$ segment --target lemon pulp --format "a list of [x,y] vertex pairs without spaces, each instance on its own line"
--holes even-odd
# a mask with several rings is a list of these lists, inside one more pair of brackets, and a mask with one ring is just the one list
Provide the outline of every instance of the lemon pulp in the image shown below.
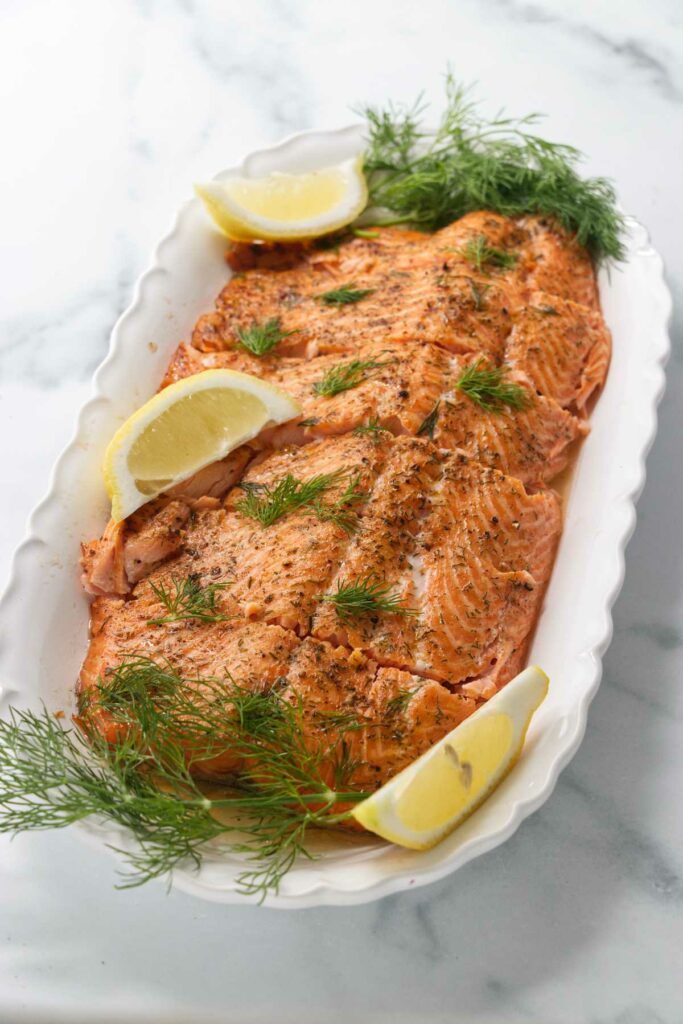
[[351,223],[364,209],[368,199],[368,191],[362,167],[362,157],[354,156],[334,165],[298,174],[275,172],[260,178],[229,177],[194,186],[215,224],[230,238],[236,241],[280,240],[317,237]]
[[138,486],[145,481],[162,481],[172,479],[192,470],[207,452],[211,452],[230,444],[237,437],[241,437],[253,424],[257,429],[266,417],[265,404],[257,397],[248,393],[221,389],[206,389],[188,395],[163,412],[141,432],[131,447],[128,457],[128,467]]
[[397,816],[408,829],[422,831],[437,828],[458,814],[490,786],[511,745],[513,729],[511,720],[507,715],[497,714],[484,719],[455,745],[447,742],[439,751],[428,772],[416,774],[402,793],[396,807]]
[[335,168],[326,168],[303,175],[275,174],[261,181],[253,181],[246,179],[227,180],[224,184],[226,191],[244,208],[261,217],[283,222],[291,222],[317,217],[340,204],[346,192],[346,183]]

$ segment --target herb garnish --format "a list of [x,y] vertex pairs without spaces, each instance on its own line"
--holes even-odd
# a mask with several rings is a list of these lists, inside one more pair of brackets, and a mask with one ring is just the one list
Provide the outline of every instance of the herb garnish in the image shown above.
[[481,311],[484,307],[485,294],[490,289],[491,285],[485,284],[479,284],[470,278],[469,283],[473,301],[476,310]]
[[387,701],[387,716],[394,717],[403,713],[421,687],[414,689],[399,688],[398,693]]
[[575,233],[579,244],[585,246],[596,262],[624,259],[625,251],[622,237],[625,221],[617,209],[613,185],[605,178],[581,178],[576,170],[582,156],[575,148],[538,138],[530,129],[539,122],[538,114],[519,119],[499,116],[488,122],[482,117],[466,92],[449,74],[446,81],[446,108],[435,135],[420,129],[424,108],[419,100],[412,108],[389,106],[383,109],[368,107],[364,112],[368,122],[368,146],[365,157],[365,171],[369,178],[371,207],[390,211],[396,216],[376,223],[413,223],[427,230],[438,229],[470,212],[487,209],[512,217],[530,213],[553,217],[566,229]]
[[418,615],[417,609],[406,607],[401,602],[401,597],[392,586],[388,585],[374,572],[370,572],[365,577],[357,576],[355,580],[347,582],[343,580],[338,581],[336,592],[320,596],[321,601],[333,604],[341,621],[346,623],[349,619],[379,612],[385,612],[402,615]]
[[395,360],[361,360],[355,359],[347,363],[336,364],[327,371],[320,380],[311,385],[313,392],[322,397],[330,397],[356,387],[373,376],[372,371],[391,364]]
[[381,426],[378,417],[371,417],[366,424],[360,424],[353,429],[353,434],[357,436],[369,436],[374,443],[379,443],[382,439],[382,435],[391,433],[388,429]]
[[339,481],[345,470],[338,470],[331,473],[317,475],[303,482],[289,473],[273,485],[248,482],[244,482],[239,485],[245,492],[245,497],[236,502],[235,508],[244,515],[257,521],[264,527],[272,525],[285,515],[307,505],[311,505],[317,499],[327,490]]
[[344,305],[357,303],[375,291],[375,289],[359,289],[355,288],[353,282],[335,289],[330,290],[317,296],[322,301],[328,305]]
[[550,305],[540,305],[540,306],[531,307],[545,315],[555,316],[559,316],[558,310],[554,307]]
[[425,418],[417,430],[417,436],[427,436],[431,440],[433,440],[435,430],[437,425],[440,407],[440,400],[437,400],[432,410]]
[[181,620],[194,620],[205,622],[225,621],[228,617],[216,612],[216,597],[218,592],[227,588],[231,584],[225,583],[209,583],[202,587],[197,575],[191,575],[184,578],[171,575],[171,587],[167,589],[163,581],[158,584],[150,583],[151,590],[169,613],[164,617],[148,620],[148,624],[159,625]]
[[368,494],[359,488],[360,476],[357,472],[350,481],[344,491],[337,500],[330,504],[325,504],[319,500],[314,501],[310,509],[310,513],[315,515],[320,521],[334,523],[350,536],[358,528],[358,512],[356,506],[367,500]]
[[340,497],[329,506],[320,500],[323,493],[341,481],[349,471],[343,468],[328,474],[319,474],[305,481],[300,480],[289,473],[274,485],[246,482],[239,485],[247,494],[235,504],[236,509],[244,515],[257,521],[265,528],[270,526],[287,514],[302,508],[322,521],[332,521],[347,533],[353,532],[356,526],[357,512],[353,508],[368,496],[358,488],[359,476],[355,474]]
[[237,328],[236,332],[240,345],[259,358],[268,353],[285,338],[298,332],[294,331],[282,331],[279,318],[274,318],[262,324],[255,323],[247,328]]
[[506,407],[516,410],[524,410],[531,402],[530,394],[519,385],[505,379],[507,371],[506,367],[489,366],[481,358],[464,370],[457,382],[456,387],[482,408],[492,412],[501,412]]
[[498,269],[509,269],[515,266],[519,258],[517,254],[512,252],[489,245],[486,235],[478,235],[468,240],[463,248],[459,249],[458,253],[472,265],[479,272],[485,272],[486,268],[491,267]]
[[[246,853],[251,865],[237,878],[241,892],[263,897],[275,889],[299,853],[311,857],[304,844],[311,826],[333,827],[349,816],[336,806],[361,801],[367,794],[347,790],[355,766],[345,737],[348,726],[341,721],[328,737],[312,743],[305,730],[302,703],[291,703],[276,694],[243,689],[229,679],[204,678],[185,681],[170,665],[140,657],[126,660],[98,688],[96,700],[85,698],[79,719],[80,730],[64,728],[45,708],[41,713],[11,709],[8,719],[0,719],[0,833],[59,828],[96,814],[130,830],[138,843],[137,850],[119,850],[129,869],[119,887],[128,888],[166,874],[181,861],[200,866],[205,842],[212,839],[223,850]],[[198,761],[227,752],[250,766],[250,775],[237,786],[205,792],[192,775]],[[100,707],[106,709],[121,730],[121,740],[110,745],[97,730],[96,716]],[[217,819],[220,811],[240,816],[233,827]],[[335,781],[333,790],[323,777],[330,764]]]

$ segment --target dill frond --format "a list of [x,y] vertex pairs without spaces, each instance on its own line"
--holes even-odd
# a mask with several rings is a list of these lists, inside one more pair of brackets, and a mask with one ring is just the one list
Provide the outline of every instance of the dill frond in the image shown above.
[[354,359],[347,363],[336,364],[327,371],[320,380],[312,385],[313,393],[323,397],[330,397],[354,388],[372,377],[375,370],[391,364],[394,360],[360,360]]
[[364,577],[359,576],[353,581],[340,580],[334,593],[320,596],[320,600],[334,605],[340,620],[344,622],[350,619],[380,612],[410,616],[418,614],[417,610],[401,604],[401,597],[392,586],[388,585],[374,572],[370,572]]
[[433,441],[434,434],[438,421],[440,407],[441,401],[437,400],[432,410],[425,418],[417,430],[417,436],[426,436]]
[[366,424],[360,424],[353,429],[353,434],[357,436],[368,436],[374,443],[378,443],[383,439],[383,435],[390,435],[391,433],[388,429],[381,426],[378,417],[371,417]]
[[[363,112],[369,126],[364,168],[369,180],[371,208],[393,214],[392,223],[411,223],[426,230],[438,229],[470,212],[486,208],[511,217],[532,213],[553,217],[585,247],[596,262],[624,259],[624,219],[617,208],[613,184],[603,177],[582,178],[577,170],[582,155],[573,147],[551,142],[535,134],[538,114],[518,119],[500,116],[488,121],[481,116],[465,89],[458,85],[450,74],[446,78],[446,108],[436,133],[428,135],[421,130],[423,107],[419,100],[412,108],[390,106],[383,109],[368,107]],[[375,224],[388,223],[379,216]]]
[[482,408],[492,412],[502,412],[506,407],[515,410],[522,410],[528,407],[531,401],[529,393],[519,385],[506,379],[507,368],[487,365],[481,358],[464,370],[457,382],[456,387]]
[[485,308],[485,296],[491,285],[485,284],[479,284],[470,278],[469,280],[469,284],[475,309],[479,312]]
[[367,494],[359,488],[359,474],[354,474],[339,497],[331,503],[322,502],[322,494],[342,481],[349,472],[345,467],[328,474],[319,474],[305,481],[299,480],[289,473],[273,486],[248,482],[240,485],[247,495],[236,503],[236,509],[244,515],[257,521],[265,528],[271,525],[287,514],[300,509],[322,521],[333,522],[348,534],[354,533],[357,526],[358,513],[355,506],[366,500]]
[[162,582],[155,584],[150,581],[150,587],[161,604],[166,608],[168,615],[160,618],[148,620],[148,624],[160,625],[176,621],[193,620],[204,622],[226,621],[227,616],[216,612],[216,598],[218,593],[228,587],[229,583],[209,583],[202,586],[198,577],[193,575],[182,578],[172,575],[170,589]]
[[284,516],[305,506],[311,505],[327,490],[336,484],[346,471],[342,469],[328,474],[319,474],[305,481],[301,481],[289,473],[274,485],[245,482],[239,485],[246,492],[245,497],[237,501],[235,507],[242,514],[259,522],[261,526],[268,527]]
[[357,472],[347,485],[343,493],[332,504],[325,504],[319,500],[314,501],[309,511],[321,521],[326,522],[332,522],[349,535],[353,534],[358,526],[358,511],[357,506],[367,500],[368,494],[360,488],[360,476]]
[[374,292],[375,289],[356,289],[353,283],[348,284],[328,291],[317,296],[322,302],[328,305],[334,305],[338,306],[358,303],[363,299]]
[[515,266],[519,258],[518,254],[489,245],[487,238],[483,235],[478,235],[469,240],[458,252],[465,259],[479,272],[485,272],[487,268],[504,269],[509,269]]
[[[64,727],[44,708],[40,714],[12,709],[7,719],[0,720],[0,833],[63,827],[94,814],[127,828],[137,840],[136,848],[119,851],[128,866],[120,887],[136,886],[167,873],[180,863],[200,865],[208,840],[225,850],[246,853],[249,865],[239,878],[241,891],[263,897],[277,886],[298,855],[311,856],[304,844],[311,828],[335,826],[349,815],[337,805],[361,800],[367,795],[347,788],[355,767],[345,735],[360,724],[338,719],[328,738],[322,730],[313,744],[305,730],[302,703],[289,702],[277,694],[242,689],[229,678],[182,679],[169,664],[138,657],[125,660],[98,688],[97,696],[84,699],[77,729]],[[212,787],[209,796],[192,775],[197,762],[229,751],[236,761],[249,764],[249,774],[231,787]],[[116,743],[108,743],[97,730],[95,716],[103,708],[121,730]],[[332,789],[326,780],[331,765],[335,781]],[[231,825],[218,818],[227,811]]]
[[388,700],[387,705],[387,715],[390,717],[395,717],[403,713],[414,697],[420,687],[412,689],[400,688],[397,694]]
[[236,329],[239,345],[259,358],[268,353],[274,348],[285,338],[297,332],[293,331],[282,331],[279,318],[273,318],[262,324],[254,323],[249,327]]

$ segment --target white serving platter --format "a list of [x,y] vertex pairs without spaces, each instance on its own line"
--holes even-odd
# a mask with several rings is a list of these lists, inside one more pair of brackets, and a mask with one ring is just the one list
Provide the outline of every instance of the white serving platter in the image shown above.
[[[525,818],[548,798],[563,767],[578,749],[584,733],[588,708],[600,682],[601,658],[611,638],[611,609],[624,577],[624,549],[635,524],[635,503],[645,480],[645,457],[656,432],[656,407],[663,390],[671,298],[664,281],[662,263],[641,226],[628,217],[627,261],[599,277],[602,308],[613,336],[614,352],[607,383],[592,416],[592,432],[581,447],[568,496],[563,537],[529,657],[551,676],[550,694],[534,718],[522,759],[498,790],[463,826],[429,853],[404,850],[371,838],[325,838],[318,860],[298,862],[266,904],[283,908],[360,903],[439,879],[508,838]],[[109,516],[99,468],[105,445],[121,422],[156,390],[173,351],[189,335],[199,314],[208,310],[230,274],[224,259],[225,240],[211,228],[197,199],[186,203],[136,288],[133,302],[114,327],[108,356],[95,374],[93,396],[81,412],[75,437],[56,464],[48,494],[31,516],[27,538],[16,552],[10,582],[0,605],[0,713],[10,705],[71,710],[75,682],[87,644],[88,602],[79,585],[79,541],[100,534]],[[222,173],[260,176],[276,170],[297,172],[334,163],[362,150],[361,125],[335,131],[302,133],[249,156],[241,167]],[[179,866],[173,873],[172,886],[205,899],[228,903],[246,900],[237,890],[236,877],[245,866],[240,857],[208,854],[199,871]],[[89,842],[129,847],[129,838],[114,826],[89,820],[76,827]]]

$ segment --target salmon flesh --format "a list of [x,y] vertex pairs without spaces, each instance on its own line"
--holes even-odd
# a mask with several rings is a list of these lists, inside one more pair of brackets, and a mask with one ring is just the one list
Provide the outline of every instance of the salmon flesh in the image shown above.
[[[231,368],[261,377],[288,391],[302,406],[302,415],[261,435],[83,545],[83,583],[93,598],[89,649],[80,674],[80,690],[91,693],[127,658],[142,655],[170,663],[183,678],[224,677],[251,691],[275,691],[301,707],[308,738],[315,743],[326,717],[351,714],[364,725],[348,734],[353,786],[367,790],[380,786],[463,720],[523,668],[552,568],[562,526],[561,501],[550,485],[567,466],[588,429],[588,410],[604,382],[610,358],[610,336],[600,312],[595,273],[589,257],[572,236],[541,216],[512,219],[484,211],[468,215],[432,235],[390,228],[328,246],[312,243],[233,245],[227,256],[234,275],[171,358],[161,386],[210,368]],[[217,583],[214,621],[186,618],[164,623],[163,592],[189,578],[198,589]],[[324,478],[319,497],[264,522],[253,509],[286,481],[300,486]],[[465,386],[468,375],[485,367],[515,388],[516,401],[485,402]],[[257,357],[242,342],[246,329],[276,320],[283,337],[270,352]],[[349,611],[344,596],[357,586],[377,586],[388,599],[383,606]],[[200,770],[214,778],[241,770],[229,750]],[[358,302],[329,300],[341,288],[363,293]],[[112,729],[103,713],[100,728]]]

